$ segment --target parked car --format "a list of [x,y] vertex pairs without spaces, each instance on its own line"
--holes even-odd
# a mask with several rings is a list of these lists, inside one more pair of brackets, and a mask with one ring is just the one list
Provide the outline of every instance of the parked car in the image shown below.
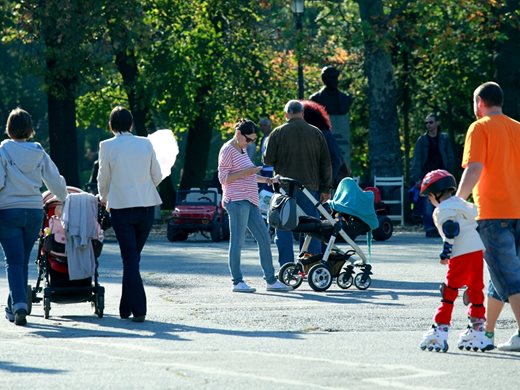
[[215,242],[229,239],[229,227],[228,216],[221,203],[221,196],[216,189],[210,188],[206,190],[194,189],[178,192],[176,205],[167,224],[167,238],[170,242],[187,240],[189,234],[199,232],[204,236]]

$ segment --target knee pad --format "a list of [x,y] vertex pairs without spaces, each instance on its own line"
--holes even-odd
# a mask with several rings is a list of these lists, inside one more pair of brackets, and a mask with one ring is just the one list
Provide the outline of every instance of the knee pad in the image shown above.
[[444,283],[443,282],[440,286],[440,290],[442,299],[441,302],[451,304],[453,304],[458,295],[458,289],[456,288],[451,287]]
[[475,305],[481,305],[484,301],[484,294],[483,290],[467,288],[464,292],[463,300],[464,298],[464,304],[467,306],[471,303]]

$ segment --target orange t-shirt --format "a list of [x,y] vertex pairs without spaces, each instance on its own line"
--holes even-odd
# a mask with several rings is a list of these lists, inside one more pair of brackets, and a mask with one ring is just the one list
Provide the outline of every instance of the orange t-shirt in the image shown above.
[[462,164],[465,169],[469,163],[478,162],[484,164],[481,176],[473,191],[473,198],[478,208],[478,219],[520,219],[520,123],[504,115],[485,116],[471,124],[466,135]]

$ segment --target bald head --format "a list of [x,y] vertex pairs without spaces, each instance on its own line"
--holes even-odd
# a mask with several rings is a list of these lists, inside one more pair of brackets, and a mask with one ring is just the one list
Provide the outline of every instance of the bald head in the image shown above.
[[290,100],[285,106],[284,110],[287,118],[289,119],[296,118],[303,118],[303,104],[297,100]]

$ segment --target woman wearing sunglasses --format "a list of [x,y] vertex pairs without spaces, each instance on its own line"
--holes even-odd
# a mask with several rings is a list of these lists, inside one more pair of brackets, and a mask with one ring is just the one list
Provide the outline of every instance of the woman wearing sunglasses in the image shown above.
[[257,243],[261,266],[263,271],[267,291],[289,291],[291,288],[279,282],[275,277],[270,244],[270,237],[265,223],[259,209],[258,182],[272,185],[274,179],[269,178],[258,175],[262,167],[254,165],[245,150],[248,144],[255,142],[257,138],[257,127],[253,122],[247,119],[240,119],[235,125],[235,132],[234,137],[223,145],[219,153],[218,164],[218,175],[223,191],[223,205],[229,215],[230,235],[228,258],[233,284],[233,292],[253,293],[257,290],[244,282],[240,265],[241,251],[245,238],[246,228],[250,231]]

